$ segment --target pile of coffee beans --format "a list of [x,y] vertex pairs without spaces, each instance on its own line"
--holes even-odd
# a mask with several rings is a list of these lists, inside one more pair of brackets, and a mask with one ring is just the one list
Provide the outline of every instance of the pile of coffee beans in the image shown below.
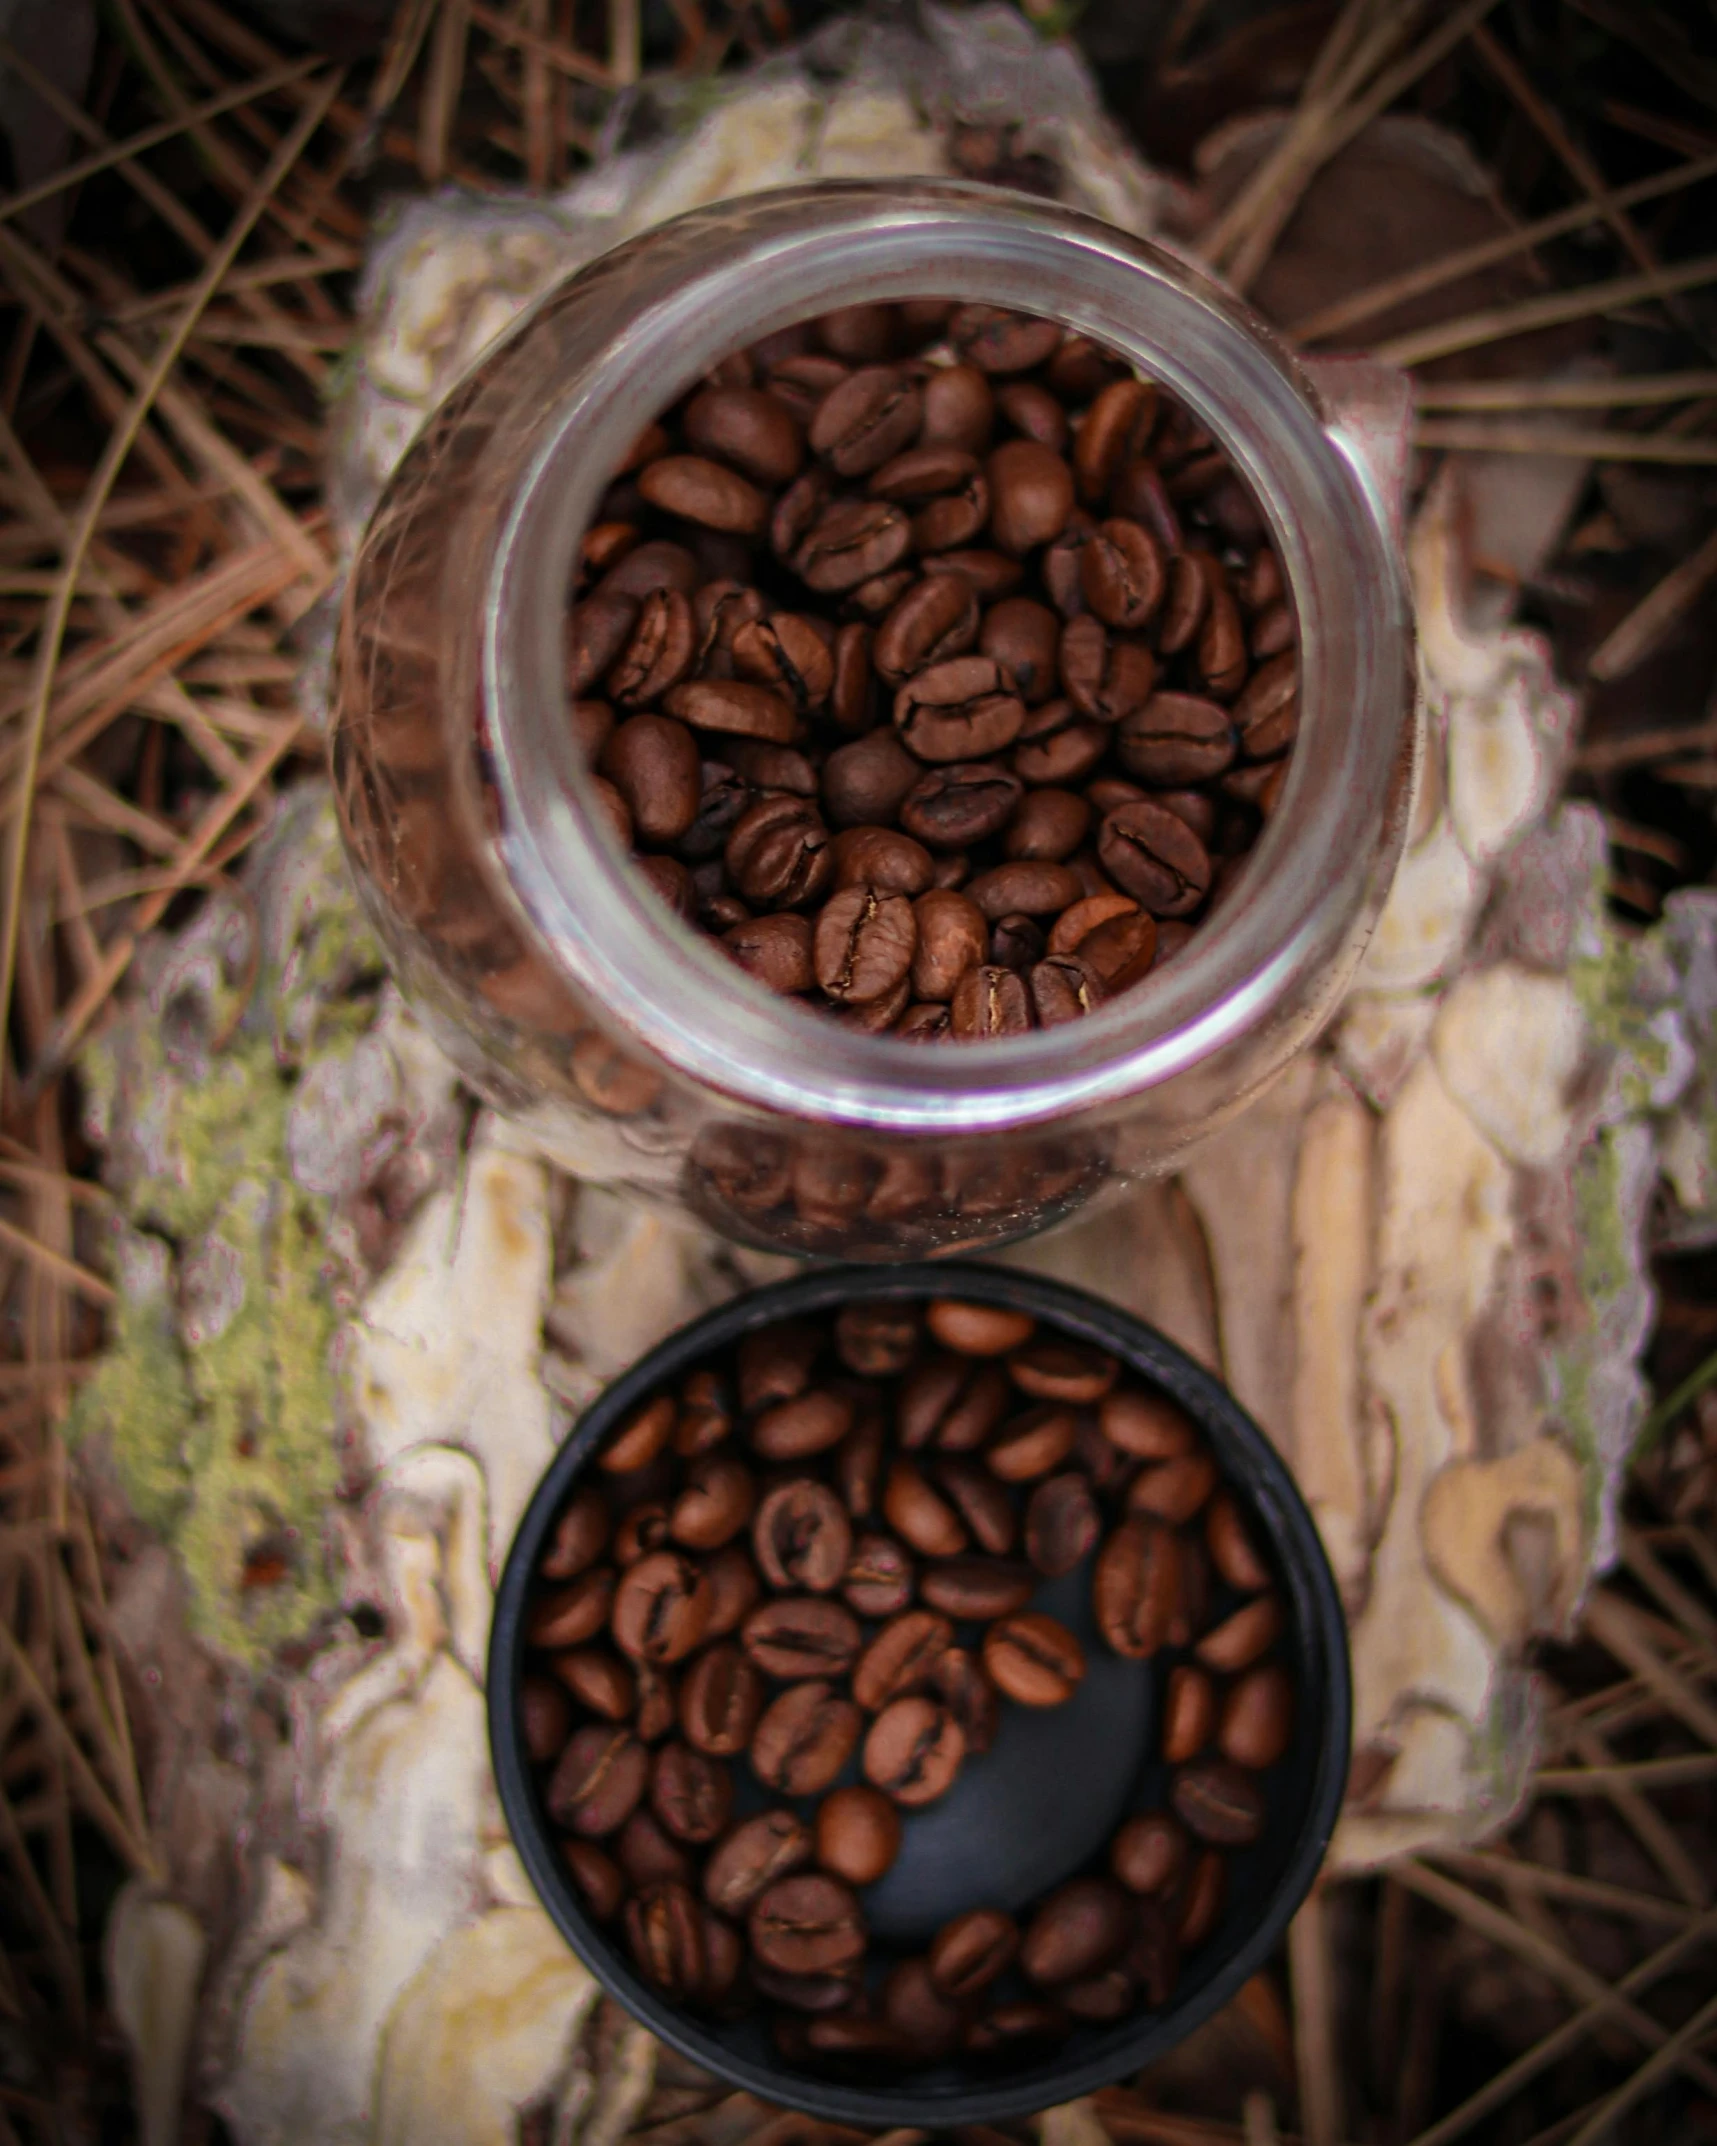
[[1173,954],[1232,886],[1281,790],[1299,711],[1296,631],[1281,569],[1254,501],[1209,433],[1182,406],[1100,347],[1052,322],[972,304],[859,305],[777,333],[730,358],[639,439],[584,539],[566,640],[573,719],[615,826],[660,896],[757,979],[862,1029],[914,1039],[1000,1037],[1074,1020],[1139,982]]
[[[529,1612],[520,1719],[544,1806],[581,1899],[667,2000],[722,2018],[769,2007],[781,2053],[795,2063],[1037,2058],[1081,2022],[1107,2023],[1170,2000],[1182,1955],[1206,1941],[1223,1912],[1229,1856],[1258,1839],[1266,1819],[1266,1777],[1293,1735],[1294,1684],[1276,1649],[1285,1618],[1271,1568],[1188,1416],[1105,1354],[1016,1312],[966,1300],[856,1300],[831,1317],[763,1327],[638,1406],[600,1449],[547,1539]],[[1040,1586],[1088,1583],[1097,1644],[1133,1662],[1155,1660],[1157,1749],[1139,1754],[1139,1778],[1162,1789],[1124,1818],[1102,1858],[1014,1916],[978,1901],[909,1958],[871,1940],[862,1894],[894,1865],[906,1829],[990,1751],[1005,1709],[1061,1707],[1088,1673],[1085,1647],[1065,1623],[1033,1606]]]

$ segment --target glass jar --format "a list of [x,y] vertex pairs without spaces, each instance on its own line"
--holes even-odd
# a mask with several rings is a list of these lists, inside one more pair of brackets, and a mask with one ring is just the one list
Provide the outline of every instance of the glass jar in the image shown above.
[[[686,215],[604,255],[549,292],[431,418],[387,487],[354,562],[337,639],[331,756],[349,857],[406,995],[468,1079],[551,1159],[584,1177],[689,1208],[733,1237],[770,1249],[886,1259],[974,1247],[1038,1229],[1109,1187],[1170,1168],[1311,1040],[1340,1000],[1389,885],[1403,839],[1416,756],[1409,617],[1401,564],[1366,457],[1302,369],[1234,297],[1176,255],[1057,205],[961,182],[826,183],[753,196]],[[1300,731],[1284,791],[1237,886],[1173,962],[1098,1013],[1052,1030],[981,1044],[918,1044],[859,1033],[755,986],[709,941],[678,924],[622,851],[590,784],[568,717],[563,628],[579,540],[626,449],[653,418],[733,348],[842,304],[931,295],[1045,314],[1117,351],[1180,398],[1216,437],[1261,507],[1297,612],[1301,665]]]

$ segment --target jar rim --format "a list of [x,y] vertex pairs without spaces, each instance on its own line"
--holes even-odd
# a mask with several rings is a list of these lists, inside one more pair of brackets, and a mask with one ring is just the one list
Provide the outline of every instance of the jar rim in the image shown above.
[[[1351,938],[1350,860],[1384,846],[1411,697],[1407,603],[1398,561],[1374,503],[1292,358],[1241,302],[1173,251],[1063,206],[963,181],[816,182],[697,209],[616,248],[540,301],[531,318],[556,309],[567,373],[498,533],[484,608],[482,682],[503,821],[497,847],[513,893],[546,951],[616,1032],[684,1078],[750,1108],[882,1134],[983,1133],[1070,1120],[1185,1076],[1306,996],[1305,985]],[[613,471],[643,427],[732,348],[839,305],[929,295],[1040,313],[1113,348],[1176,395],[1216,437],[1265,516],[1300,624],[1301,726],[1282,796],[1232,894],[1165,970],[1080,1022],[970,1047],[930,1047],[864,1033],[765,990],[674,917],[626,858],[588,780],[568,718],[562,633],[577,544]]]

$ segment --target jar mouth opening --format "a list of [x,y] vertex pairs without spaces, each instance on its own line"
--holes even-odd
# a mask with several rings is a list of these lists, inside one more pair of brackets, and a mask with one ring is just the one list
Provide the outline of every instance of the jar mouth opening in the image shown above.
[[[616,1029],[692,1081],[760,1109],[885,1133],[983,1132],[1066,1118],[1186,1073],[1271,1016],[1338,947],[1346,916],[1339,885],[1353,855],[1377,849],[1406,716],[1406,608],[1397,565],[1363,491],[1290,358],[1241,304],[1177,255],[1071,210],[964,182],[820,182],[693,212],[620,249],[648,274],[617,326],[611,304],[572,339],[564,394],[542,417],[538,448],[500,533],[486,609],[483,682],[502,808],[499,850],[516,896],[549,954]],[[857,1031],[820,1010],[769,993],[672,912],[625,855],[594,793],[569,720],[561,629],[579,541],[634,437],[732,349],[841,305],[929,296],[1027,310],[1110,347],[1171,392],[1212,433],[1263,516],[1299,626],[1301,723],[1281,797],[1228,896],[1164,969],[1081,1021],[1014,1037],[926,1045]]]

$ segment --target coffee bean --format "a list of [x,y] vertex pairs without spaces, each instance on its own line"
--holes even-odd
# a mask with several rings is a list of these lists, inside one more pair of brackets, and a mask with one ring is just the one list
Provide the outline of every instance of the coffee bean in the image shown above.
[[894,829],[872,826],[846,830],[835,838],[832,848],[835,869],[834,886],[842,890],[858,886],[869,888],[879,895],[902,894],[909,898],[921,895],[932,885],[933,861],[927,849],[910,837]]
[[991,963],[967,971],[961,979],[950,1002],[950,1032],[959,1039],[973,1041],[1028,1033],[1033,1025],[1031,1003],[1023,982],[1013,970]]
[[1034,735],[1030,718],[1011,761],[1015,774],[1022,783],[1037,786],[1059,786],[1081,782],[1103,758],[1111,743],[1108,727],[1094,720],[1075,720],[1071,701],[1063,699],[1047,703],[1034,713],[1045,720]]
[[[851,2008],[859,1984],[852,1973],[824,1976],[798,1976],[781,1974],[754,1958],[749,1963],[750,1981],[761,1996],[801,2014],[822,2015]],[[787,2061],[797,2064],[808,2062],[812,2054],[808,2038],[808,2021],[777,2014],[774,2024],[775,2045]]]
[[1107,626],[1124,631],[1136,631],[1145,626],[1161,602],[1167,581],[1161,550],[1149,532],[1136,522],[1122,517],[1104,521],[1079,554],[1081,587],[1088,609]]
[[739,967],[767,989],[789,996],[809,991],[816,984],[812,955],[812,927],[809,918],[785,910],[739,923],[722,934],[722,943]]
[[696,1659],[679,1690],[678,1721],[689,1745],[713,1758],[732,1758],[745,1749],[764,1704],[764,1690],[757,1670],[737,1646],[728,1643],[715,1645]]
[[786,743],[792,736],[798,719],[788,698],[768,687],[737,680],[706,679],[689,681],[674,687],[664,696],[667,711],[695,729]]
[[573,1646],[594,1636],[608,1621],[614,1597],[615,1574],[606,1568],[589,1569],[568,1585],[552,1589],[535,1601],[526,1623],[526,1641],[535,1648],[558,1649]]
[[613,1553],[616,1563],[624,1570],[640,1561],[646,1554],[668,1547],[668,1509],[656,1500],[634,1506],[624,1515],[614,1534]]
[[711,1603],[706,1639],[712,1640],[737,1630],[761,1593],[761,1584],[749,1557],[738,1543],[733,1543],[716,1554],[706,1567]]
[[644,1746],[623,1727],[595,1724],[576,1731],[563,1751],[545,1791],[545,1804],[551,1818],[559,1825],[582,1836],[598,1838],[617,1831],[643,1796],[650,1772],[649,1755]]
[[673,1430],[676,1412],[672,1396],[660,1395],[640,1405],[603,1446],[597,1464],[611,1473],[630,1473],[649,1465],[664,1449]]
[[1058,1578],[1075,1569],[1094,1548],[1100,1531],[1100,1517],[1086,1475],[1070,1472],[1038,1482],[1028,1502],[1025,1519],[1025,1551],[1032,1565],[1048,1578]]
[[1232,1686],[1224,1699],[1217,1741],[1224,1756],[1238,1764],[1253,1769],[1264,1769],[1276,1763],[1288,1748],[1293,1726],[1293,1689],[1287,1673],[1279,1664],[1267,1663],[1247,1672]]
[[1234,726],[1227,711],[1216,702],[1190,694],[1158,691],[1143,706],[1123,719],[1116,732],[1116,753],[1124,767],[1143,782],[1163,787],[1208,781],[1223,773],[1234,757]]
[[820,985],[829,997],[842,1004],[863,1005],[883,998],[907,980],[916,948],[916,923],[911,903],[904,895],[880,893],[868,885],[844,888],[825,905],[816,921],[813,938],[813,962]]
[[925,1603],[958,1621],[988,1621],[1024,1608],[1037,1583],[1029,1568],[997,1558],[958,1557],[936,1562],[927,1569],[919,1586]]
[[844,1438],[853,1424],[855,1412],[851,1396],[830,1390],[816,1389],[776,1405],[758,1416],[751,1431],[751,1444],[763,1459],[775,1462],[792,1462],[829,1450]]
[[967,1547],[967,1533],[950,1504],[932,1487],[921,1471],[909,1461],[899,1460],[888,1470],[882,1507],[890,1525],[905,1542],[925,1556],[942,1557],[956,1555]]
[[850,477],[876,470],[918,436],[923,400],[915,379],[891,366],[870,366],[853,373],[832,389],[819,406],[809,428],[810,446],[840,475]]
[[802,428],[777,396],[749,387],[705,388],[687,404],[682,421],[686,437],[700,454],[724,460],[763,487],[781,487],[793,481],[803,465],[805,446]]
[[1016,738],[1025,718],[1024,702],[1005,689],[1002,672],[992,657],[979,655],[955,657],[920,670],[895,693],[894,723],[902,741],[919,760],[940,764],[971,762],[1003,751]]
[[543,1577],[554,1581],[576,1578],[600,1557],[608,1539],[609,1511],[606,1498],[599,1489],[580,1489],[560,1516],[538,1567]]
[[947,1000],[966,971],[982,962],[987,947],[987,927],[981,911],[962,893],[932,888],[915,902],[916,943],[910,975],[912,989],[919,1000]]
[[1030,1481],[1056,1470],[1072,1452],[1078,1427],[1075,1416],[1068,1407],[1046,1403],[1010,1420],[995,1434],[984,1454],[985,1465],[1004,1481],[1014,1483]]
[[[731,645],[731,659],[738,676],[780,692],[800,713],[822,707],[833,687],[834,654],[813,620],[782,611],[744,624],[735,631]],[[801,760],[800,764],[809,779],[802,794],[815,795],[814,772]],[[783,784],[763,784],[755,769],[746,770],[761,786],[787,787]]]
[[1094,1575],[1093,1606],[1098,1628],[1113,1652],[1139,1660],[1153,1654],[1163,1643],[1175,1609],[1179,1578],[1179,1539],[1164,1524],[1146,1515],[1125,1520],[1102,1545]]
[[742,1822],[713,1848],[704,1870],[703,1892],[710,1905],[725,1915],[743,1916],[769,1886],[811,1861],[813,1851],[812,1832],[792,1813],[785,1810],[769,1810]]
[[913,779],[896,803],[902,827],[931,850],[957,853],[987,840],[1008,824],[1021,800],[1024,785],[1018,777],[990,762],[948,765],[926,771],[912,761]]
[[607,686],[614,699],[629,707],[642,707],[658,698],[687,674],[695,655],[695,633],[692,610],[687,597],[677,589],[657,589],[644,599],[626,644],[608,673]]
[[1129,1488],[1127,1502],[1129,1511],[1157,1514],[1177,1526],[1184,1526],[1201,1508],[1218,1480],[1214,1462],[1207,1454],[1195,1452],[1156,1464],[1137,1476]]
[[[993,1557],[1004,1557],[1013,1547],[1017,1524],[1012,1500],[999,1482],[979,1466],[958,1458],[942,1458],[935,1463],[934,1472],[937,1484],[945,1493],[979,1547]],[[985,1367],[978,1375],[982,1378],[990,1367]]]
[[1273,657],[1254,675],[1234,704],[1233,715],[1245,757],[1256,760],[1269,759],[1292,743],[1297,731],[1298,695],[1298,655],[1291,650]]
[[980,615],[977,600],[969,584],[956,575],[935,575],[914,582],[896,602],[877,629],[872,652],[876,670],[889,684],[897,687],[917,671],[961,655],[972,646],[979,632]]
[[625,1895],[627,1879],[616,1863],[591,1841],[567,1840],[559,1843],[560,1851],[588,1911],[597,1922],[609,1921],[618,1913]]
[[982,548],[949,550],[921,561],[926,575],[941,573],[958,574],[968,583],[982,606],[1012,594],[1024,578],[1024,568],[1018,561],[1001,552]]
[[1209,888],[1212,870],[1210,856],[1188,826],[1174,813],[1146,800],[1124,805],[1107,815],[1099,829],[1098,850],[1104,868],[1121,888],[1157,917],[1177,917],[1198,908]]
[[875,1883],[891,1867],[899,1851],[902,1831],[896,1806],[877,1789],[860,1783],[834,1790],[818,1808],[814,1830],[816,1859],[824,1870],[856,1887]]
[[737,1388],[739,1405],[748,1415],[802,1394],[810,1384],[813,1368],[823,1345],[823,1333],[808,1321],[782,1320],[745,1334],[737,1351]]
[[1162,1726],[1162,1755],[1170,1765],[1180,1765],[1195,1757],[1209,1742],[1216,1725],[1218,1696],[1210,1679],[1198,1666],[1183,1664],[1170,1670],[1164,1690]]
[[999,1691],[1019,1704],[1036,1708],[1065,1704],[1084,1677],[1085,1655],[1074,1635],[1055,1619],[1041,1613],[1026,1612],[1003,1617],[985,1633],[983,1652],[984,1671]]
[[914,1568],[904,1549],[890,1537],[874,1534],[858,1538],[841,1588],[845,1600],[858,1615],[872,1620],[893,1617],[910,1603],[914,1584]]
[[977,456],[988,446],[993,422],[994,394],[983,372],[968,363],[933,369],[923,384],[920,439],[924,445],[948,446]]
[[1192,1423],[1183,1410],[1162,1393],[1124,1386],[1103,1399],[1098,1418],[1104,1437],[1128,1456],[1150,1460],[1169,1460],[1191,1452],[1196,1436]]
[[1136,1993],[1133,1978],[1120,1966],[1095,1976],[1061,1985],[1057,1993],[1061,2005],[1073,2018],[1095,2024],[1111,2024],[1123,2018],[1134,2008]]
[[855,1374],[866,1377],[887,1377],[904,1371],[917,1353],[920,1337],[920,1320],[916,1306],[910,1303],[860,1299],[844,1305],[835,1318],[835,1347],[843,1363]]
[[753,1545],[758,1563],[768,1584],[782,1590],[804,1589],[821,1595],[835,1590],[844,1576],[851,1553],[851,1529],[847,1515],[834,1493],[822,1484],[801,1477],[775,1486],[762,1500],[753,1523]]
[[1177,1930],[1165,1903],[1151,1898],[1137,1904],[1134,1935],[1122,1963],[1150,2007],[1161,2008],[1169,2002],[1179,1975],[1180,1948]]
[[641,1974],[668,1998],[682,2002],[698,1995],[704,1983],[706,1970],[701,1912],[688,1886],[668,1882],[652,1886],[626,1903],[624,1925],[628,1947]]
[[963,358],[989,375],[1012,374],[1028,371],[1048,360],[1059,347],[1062,332],[1056,323],[976,303],[958,306],[948,325],[948,339]]
[[615,1592],[611,1620],[615,1641],[628,1656],[658,1664],[680,1660],[702,1642],[708,1627],[710,1604],[709,1582],[701,1567],[674,1552],[658,1551],[641,1559],[624,1574]]
[[1068,790],[1051,787],[1034,789],[1021,801],[1004,835],[1003,850],[1009,861],[1060,863],[1071,857],[1084,840],[1091,822],[1091,807],[1085,799]]
[[836,1451],[833,1463],[833,1481],[849,1515],[855,1520],[866,1520],[876,1511],[880,1496],[885,1427],[879,1413],[873,1420],[859,1419]]
[[1012,379],[997,390],[997,407],[1003,418],[1014,431],[1038,442],[1059,455],[1065,447],[1069,430],[1066,412],[1055,395],[1034,381]]
[[806,1872],[778,1879],[765,1890],[749,1912],[748,1928],[753,1955],[766,1967],[782,1974],[812,1977],[856,1969],[865,1954],[866,1932],[860,1907],[848,1887],[824,1873]]
[[678,1840],[701,1845],[715,1840],[726,1827],[732,1803],[733,1785],[730,1771],[704,1752],[679,1743],[667,1743],[657,1752],[651,1772],[650,1796],[652,1809],[663,1826]]
[[1190,1951],[1206,1940],[1220,1919],[1226,1896],[1226,1865],[1223,1857],[1213,1849],[1207,1849],[1194,1865],[1182,1896],[1176,1934],[1181,1947]]
[[1153,385],[1129,378],[1111,381],[1095,397],[1080,428],[1074,450],[1074,462],[1080,498],[1089,506],[1096,506],[1105,498],[1121,469],[1141,452],[1157,416],[1158,398]]
[[895,1699],[877,1715],[865,1737],[861,1762],[866,1779],[904,1807],[917,1809],[939,1799],[951,1787],[965,1755],[964,1735],[951,1714],[935,1701],[922,1695]]
[[1229,1584],[1244,1592],[1256,1592],[1269,1584],[1270,1571],[1258,1552],[1235,1498],[1225,1491],[1212,1501],[1206,1512],[1206,1539],[1214,1567]]
[[564,676],[568,695],[575,701],[583,697],[616,660],[630,637],[637,613],[638,599],[616,593],[611,595],[595,594],[572,606],[566,627]]
[[912,541],[911,524],[905,510],[888,502],[839,498],[817,517],[793,553],[792,566],[808,587],[820,593],[847,593],[895,567],[909,550]]
[[663,538],[639,545],[604,575],[594,594],[601,601],[621,596],[639,602],[658,589],[672,588],[690,596],[698,584],[701,571],[697,559],[687,545]]
[[529,1756],[535,1763],[544,1763],[556,1757],[567,1741],[571,1727],[571,1708],[565,1690],[548,1678],[532,1673],[522,1679],[519,1696],[519,1714],[522,1740]]
[[781,1598],[760,1604],[747,1618],[741,1632],[747,1656],[766,1674],[784,1681],[816,1677],[837,1677],[850,1669],[859,1655],[862,1642],[858,1621],[840,1604],[819,1596]]
[[964,2022],[961,2007],[938,1989],[926,1960],[904,1960],[889,1973],[882,1990],[883,2016],[922,2061],[936,2061],[950,2055],[957,2045]]
[[1068,865],[1040,860],[1020,860],[1003,863],[971,880],[964,892],[991,923],[1013,915],[1037,918],[1055,916],[1081,897],[1078,882]]
[[1175,1777],[1170,1797],[1176,1813],[1196,1837],[1217,1846],[1242,1847],[1257,1839],[1264,1824],[1263,1796],[1251,1773],[1224,1759],[1205,1761],[1183,1768]]
[[975,1997],[1009,1970],[1020,1950],[1020,1931],[1011,1917],[997,1910],[976,1909],[955,1918],[940,1929],[928,1948],[927,1965],[933,1984],[947,1996],[960,2000]]
[[1187,1868],[1191,1852],[1185,1829],[1167,1812],[1152,1812],[1129,1818],[1116,1833],[1110,1846],[1110,1865],[1113,1875],[1133,1893],[1141,1895],[1166,1895],[1174,1892]]
[[623,1721],[633,1714],[637,1703],[638,1684],[635,1670],[602,1647],[576,1647],[551,1656],[549,1666],[555,1678],[584,1709],[610,1721]]
[[707,527],[746,535],[760,535],[767,526],[771,507],[765,494],[734,471],[701,456],[670,455],[652,462],[638,476],[639,489],[648,502],[662,511]]
[[898,1698],[929,1686],[942,1653],[953,1643],[953,1627],[946,1618],[929,1610],[915,1610],[896,1616],[872,1639],[857,1663],[852,1680],[853,1695],[866,1711],[875,1713]]
[[716,1550],[746,1528],[754,1508],[756,1492],[750,1473],[736,1456],[717,1452],[699,1457],[686,1472],[686,1485],[671,1509],[667,1530],[675,1542],[697,1551]]
[[741,816],[728,839],[723,860],[732,885],[746,902],[760,906],[791,907],[816,899],[832,881],[834,865],[828,832],[813,805],[790,795],[764,796]]
[[632,1725],[637,1735],[647,1744],[657,1742],[673,1728],[677,1719],[677,1695],[672,1679],[646,1661],[636,1665],[637,1697]]
[[1168,561],[1165,597],[1156,632],[1157,647],[1163,655],[1178,655],[1195,644],[1209,605],[1209,582],[1197,556],[1183,551]]
[[863,1722],[858,1708],[826,1680],[818,1679],[790,1686],[765,1709],[754,1732],[750,1753],[752,1769],[764,1784],[792,1797],[816,1794],[830,1786],[856,1749]]
[[1059,1888],[1046,1899],[1026,1928],[1020,1945],[1019,1964],[1028,1977],[1041,1985],[1053,1985],[1090,1976],[1111,1965],[1127,1947],[1135,1922],[1126,1894],[1103,1878],[1077,1878]]
[[1149,649],[1137,642],[1112,637],[1097,617],[1087,613],[1072,619],[1063,630],[1058,657],[1061,686],[1079,714],[1106,725],[1116,724],[1147,703],[1158,678],[1158,666]]
[[1032,707],[1048,702],[1057,688],[1060,621],[1049,607],[1028,597],[1009,597],[993,605],[984,616],[978,640],[980,652],[997,663],[1005,686]]
[[1060,532],[1074,504],[1073,477],[1064,459],[1034,440],[1008,440],[990,454],[986,468],[991,494],[991,532],[1001,551],[1019,558],[1054,539]]

